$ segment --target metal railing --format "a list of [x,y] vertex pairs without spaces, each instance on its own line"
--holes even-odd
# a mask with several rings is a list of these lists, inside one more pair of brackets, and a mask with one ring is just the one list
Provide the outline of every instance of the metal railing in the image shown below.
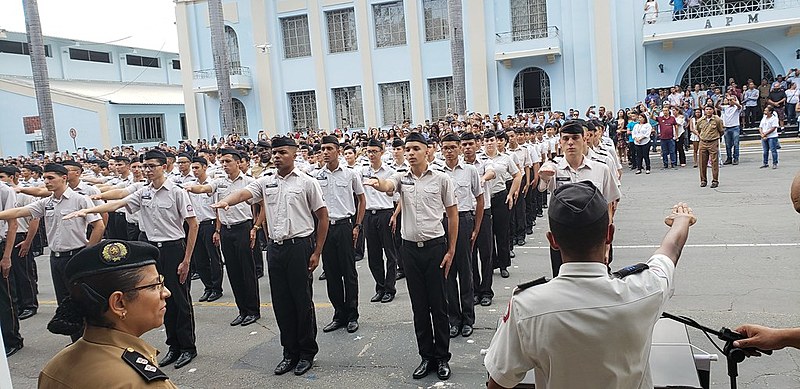
[[[204,79],[211,79],[216,78],[216,74],[215,69],[208,69],[198,70],[193,72],[193,79],[197,80]],[[237,66],[232,66],[230,69],[230,75],[236,75],[251,76],[251,72],[249,67]]]
[[[667,5],[668,9],[662,9],[658,12],[652,11],[644,11],[643,18],[645,24],[705,18],[724,15],[731,15],[756,12],[764,10],[775,10],[788,9],[800,7],[800,0],[702,0],[698,1],[699,5],[689,6],[686,5],[692,2],[684,0],[684,8],[681,10],[674,10],[671,5]],[[661,1],[659,6],[663,5],[664,1]]]
[[545,28],[531,29],[517,30],[497,33],[495,34],[497,43],[507,43],[546,38],[555,38],[559,36],[559,29],[555,26],[549,26]]

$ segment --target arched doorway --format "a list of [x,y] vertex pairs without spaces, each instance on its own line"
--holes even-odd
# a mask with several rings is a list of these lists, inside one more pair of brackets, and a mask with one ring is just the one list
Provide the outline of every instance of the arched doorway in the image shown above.
[[[249,136],[246,110],[244,105],[240,100],[236,98],[232,98],[233,122],[233,129],[234,133],[245,137]],[[220,120],[220,126],[222,129],[222,111],[220,106],[219,116]]]
[[695,84],[703,84],[707,86],[712,83],[722,86],[727,85],[730,78],[734,79],[740,87],[751,77],[758,86],[762,78],[772,81],[774,74],[773,70],[767,61],[758,54],[748,49],[737,47],[723,47],[706,52],[692,62],[682,76],[680,86],[691,86]]
[[550,93],[550,81],[545,71],[536,67],[529,67],[519,72],[514,81],[514,102],[515,112],[532,112],[536,111],[549,110],[551,106]]
[[225,32],[228,55],[233,74],[239,74],[241,65],[239,51],[238,37],[235,31],[232,27],[226,25],[224,28]]

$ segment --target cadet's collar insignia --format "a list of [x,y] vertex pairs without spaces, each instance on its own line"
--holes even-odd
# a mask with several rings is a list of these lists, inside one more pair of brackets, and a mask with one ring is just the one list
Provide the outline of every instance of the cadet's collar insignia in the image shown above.
[[122,243],[116,242],[107,245],[103,248],[102,255],[103,262],[107,264],[112,264],[120,261],[126,258],[128,251],[127,247]]
[[538,279],[527,282],[517,285],[513,293],[515,295],[520,292],[525,290],[531,287],[544,284],[550,281],[543,276]]
[[165,380],[169,377],[164,373],[141,354],[131,348],[127,348],[122,355],[122,359],[132,367],[145,381],[150,382],[158,380]]

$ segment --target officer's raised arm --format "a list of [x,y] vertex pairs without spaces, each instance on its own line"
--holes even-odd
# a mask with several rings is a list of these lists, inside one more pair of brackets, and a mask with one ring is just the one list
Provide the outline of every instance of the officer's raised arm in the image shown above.
[[672,210],[672,214],[665,218],[665,224],[671,227],[662,241],[661,245],[655,253],[664,255],[671,259],[674,264],[677,264],[683,248],[688,237],[689,229],[697,220],[691,208],[685,203],[677,203]]

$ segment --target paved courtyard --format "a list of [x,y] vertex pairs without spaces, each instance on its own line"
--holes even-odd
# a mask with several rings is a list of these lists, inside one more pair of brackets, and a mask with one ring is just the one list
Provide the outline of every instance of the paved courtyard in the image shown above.
[[[733,327],[748,321],[774,326],[800,326],[799,216],[789,202],[789,189],[794,173],[800,170],[800,146],[786,143],[781,151],[780,169],[760,169],[760,147],[743,149],[740,165],[722,167],[718,189],[700,188],[697,170],[690,166],[676,170],[659,171],[660,159],[651,154],[654,168],[652,175],[634,175],[626,169],[622,189],[623,196],[615,222],[616,227],[614,268],[647,260],[667,230],[662,221],[673,204],[683,200],[692,206],[700,221],[691,229],[689,241],[677,269],[675,293],[666,311],[689,316],[712,328]],[[272,311],[267,278],[261,279],[262,319],[250,327],[231,327],[227,324],[236,316],[232,293],[226,283],[224,297],[213,303],[195,303],[199,357],[179,371],[170,366],[163,369],[180,388],[348,388],[484,387],[486,378],[480,351],[489,345],[497,319],[503,314],[512,286],[551,273],[545,237],[546,219],[539,219],[534,235],[528,237],[526,246],[518,248],[509,280],[495,275],[496,302],[490,307],[476,307],[476,331],[471,338],[454,338],[451,343],[453,376],[447,383],[439,383],[434,373],[421,380],[413,380],[410,374],[419,362],[415,344],[410,305],[405,282],[399,282],[397,298],[390,304],[368,303],[374,286],[365,261],[359,262],[361,327],[354,335],[342,330],[317,336],[320,347],[313,369],[302,378],[289,374],[277,378],[271,372],[281,358],[278,331]],[[35,388],[39,370],[69,339],[48,333],[45,326],[56,308],[46,257],[38,257],[40,273],[40,313],[21,323],[26,347],[9,360],[14,388]],[[740,365],[739,388],[800,388],[800,350],[781,350],[768,357],[749,359]],[[319,329],[333,317],[323,282],[313,281]],[[724,358],[712,364],[712,388],[728,388]],[[719,354],[701,332],[689,329],[692,343],[703,350]],[[161,328],[143,336],[152,344],[165,351],[165,334]],[[193,281],[194,301],[202,292],[201,281]]]

